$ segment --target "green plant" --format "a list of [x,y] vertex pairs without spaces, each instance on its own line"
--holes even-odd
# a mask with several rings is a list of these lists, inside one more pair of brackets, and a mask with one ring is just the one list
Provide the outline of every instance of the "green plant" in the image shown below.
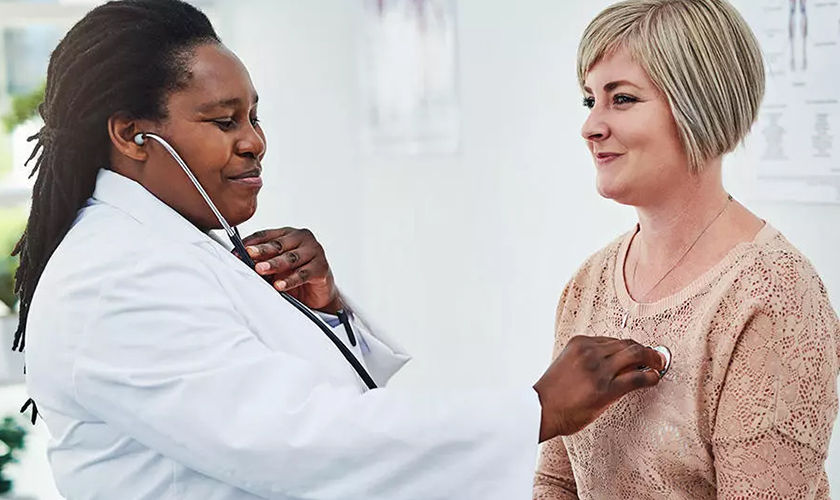
[[10,463],[15,463],[18,461],[17,452],[25,448],[25,437],[28,432],[11,417],[5,417],[0,425],[0,459],[0,495],[7,493],[12,490],[13,482],[3,475],[3,468]]
[[20,208],[0,209],[0,302],[4,303],[10,310],[14,310],[18,298],[14,293],[14,276],[19,263],[19,257],[10,255],[25,228],[27,217],[27,207],[18,207]]
[[[28,211],[22,207],[11,209],[0,209],[0,302],[4,303],[10,310],[14,310],[17,300],[14,290],[14,276],[19,264],[19,257],[11,257],[11,252],[24,230]],[[12,97],[11,110],[1,118],[6,129],[10,132],[19,125],[38,115],[38,107],[44,98],[45,83],[30,92],[17,95]],[[9,149],[8,138],[4,133],[0,140],[0,174],[6,174],[11,168],[11,153]]]
[[11,132],[18,125],[25,122],[38,114],[38,107],[44,99],[45,83],[28,93],[19,94],[12,97],[11,105],[11,109],[2,119],[7,131]]
[[0,132],[0,178],[13,169],[12,168],[12,158],[11,143],[9,135]]

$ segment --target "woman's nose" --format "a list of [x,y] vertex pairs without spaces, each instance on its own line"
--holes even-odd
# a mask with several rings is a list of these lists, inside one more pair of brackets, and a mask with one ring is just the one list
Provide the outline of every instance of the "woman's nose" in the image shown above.
[[583,124],[581,131],[581,134],[584,139],[588,141],[600,141],[606,139],[609,135],[609,128],[602,114],[597,110],[594,107]]

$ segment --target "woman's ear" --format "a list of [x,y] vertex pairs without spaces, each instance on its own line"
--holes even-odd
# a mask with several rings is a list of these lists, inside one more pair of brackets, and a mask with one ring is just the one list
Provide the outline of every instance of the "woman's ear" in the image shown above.
[[145,162],[148,158],[147,150],[142,145],[138,145],[135,141],[135,135],[148,131],[142,128],[141,120],[130,118],[125,115],[115,114],[108,119],[108,130],[110,141],[117,152],[135,161]]

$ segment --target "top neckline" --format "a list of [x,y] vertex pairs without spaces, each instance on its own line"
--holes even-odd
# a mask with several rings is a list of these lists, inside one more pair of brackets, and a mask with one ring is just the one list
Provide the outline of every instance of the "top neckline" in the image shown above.
[[778,235],[778,231],[766,221],[764,226],[760,229],[752,240],[738,243],[718,262],[680,290],[653,302],[638,302],[631,297],[628,291],[623,271],[630,244],[639,228],[637,224],[635,229],[626,233],[619,246],[614,263],[614,276],[613,283],[616,295],[622,308],[626,311],[632,310],[634,316],[645,316],[659,313],[682,303],[695,294],[720,274],[721,270],[733,262],[747,250],[755,245],[766,242]]

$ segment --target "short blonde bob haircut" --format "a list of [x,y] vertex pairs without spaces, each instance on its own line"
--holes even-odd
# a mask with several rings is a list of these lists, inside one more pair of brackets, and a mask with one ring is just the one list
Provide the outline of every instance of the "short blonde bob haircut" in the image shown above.
[[621,48],[626,48],[668,100],[693,172],[699,172],[707,161],[732,151],[746,136],[755,120],[765,89],[764,65],[760,49],[753,33],[739,13],[725,0],[624,0],[603,10],[586,28],[579,46],[577,66],[578,78],[581,88],[589,70],[604,57]]

